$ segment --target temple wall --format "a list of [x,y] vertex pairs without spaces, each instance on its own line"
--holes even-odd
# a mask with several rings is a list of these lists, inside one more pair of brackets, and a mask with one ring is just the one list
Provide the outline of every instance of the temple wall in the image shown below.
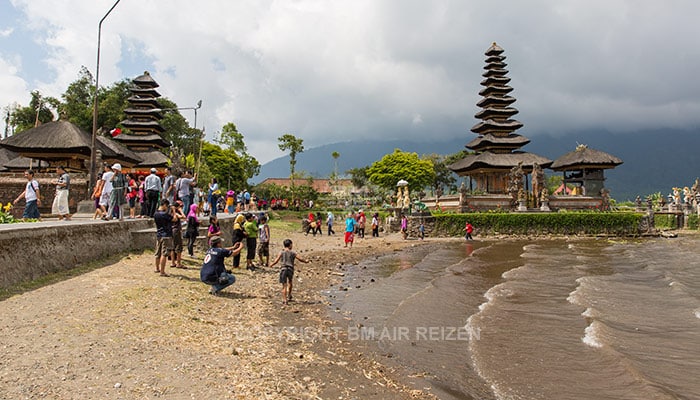
[[[23,172],[0,173],[0,202],[4,207],[8,202],[12,203],[24,189],[27,182],[23,175]],[[42,200],[42,205],[39,209],[42,216],[47,216],[51,214],[51,208],[55,194],[55,185],[51,183],[57,179],[57,174],[53,173],[35,173],[35,179],[40,183],[40,192]],[[87,176],[84,174],[71,173],[71,186],[69,194],[69,205],[72,213],[76,212],[77,206],[79,202],[90,198],[87,195]],[[21,218],[24,208],[25,203],[23,199],[10,211],[12,215],[17,218]]]
[[[152,219],[137,219],[121,221],[59,222],[43,222],[0,225],[0,287],[5,288],[19,283],[36,279],[48,274],[71,269],[78,265],[105,259],[109,256],[122,254],[127,251],[138,251],[155,248],[155,227]],[[227,215],[220,215],[219,219],[225,243],[231,243],[231,237],[233,218]],[[199,247],[206,246],[206,238],[202,237],[198,242]],[[153,265],[144,265],[145,273],[152,269]],[[199,235],[205,235],[206,228],[202,227]],[[203,225],[207,225],[208,221],[202,218]]]

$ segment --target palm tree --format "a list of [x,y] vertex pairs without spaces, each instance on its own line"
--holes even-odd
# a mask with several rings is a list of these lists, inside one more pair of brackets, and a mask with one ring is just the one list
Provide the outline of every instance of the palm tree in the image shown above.
[[298,138],[291,134],[287,133],[278,138],[279,146],[280,150],[285,151],[289,150],[290,162],[290,174],[291,186],[294,187],[294,181],[296,158],[296,154],[304,152],[303,139]]

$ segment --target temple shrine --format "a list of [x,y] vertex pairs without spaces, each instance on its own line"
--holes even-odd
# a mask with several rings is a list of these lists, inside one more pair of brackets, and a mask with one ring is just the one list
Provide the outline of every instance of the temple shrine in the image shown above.
[[157,99],[161,96],[156,89],[160,86],[146,70],[143,75],[133,79],[133,85],[130,89],[131,95],[128,99],[129,107],[124,110],[125,118],[121,124],[127,131],[114,137],[115,141],[119,142],[137,154],[141,160],[135,167],[138,172],[147,174],[151,167],[160,168],[168,166],[170,161],[168,157],[160,151],[164,148],[168,148],[172,145],[160,135],[166,130],[160,123],[163,118],[161,106]]
[[486,71],[481,75],[486,78],[480,84],[485,87],[478,93],[484,98],[476,104],[482,109],[474,116],[482,121],[474,125],[470,130],[479,136],[465,146],[475,152],[452,164],[449,168],[460,176],[469,176],[469,188],[471,192],[490,194],[508,194],[509,175],[512,168],[519,166],[527,174],[533,170],[535,164],[545,168],[551,164],[551,160],[541,156],[519,150],[531,141],[527,138],[514,132],[524,124],[511,118],[519,112],[511,105],[517,100],[508,94],[514,89],[507,84],[511,81],[507,76],[504,50],[495,43],[486,52]]

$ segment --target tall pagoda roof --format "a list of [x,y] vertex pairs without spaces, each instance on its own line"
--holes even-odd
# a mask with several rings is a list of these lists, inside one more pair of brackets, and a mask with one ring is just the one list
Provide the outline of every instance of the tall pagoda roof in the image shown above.
[[617,157],[598,150],[592,149],[585,145],[578,145],[575,150],[565,154],[557,159],[552,163],[550,168],[556,171],[563,171],[585,169],[610,169],[622,164],[624,162]]
[[169,158],[158,150],[154,149],[153,150],[143,151],[138,151],[136,152],[142,160],[142,161],[134,167],[138,168],[142,168],[146,169],[155,167],[155,168],[168,166],[170,162]]
[[161,97],[160,93],[154,88],[145,88],[133,87],[129,90],[135,95],[141,97],[155,97],[153,98]]
[[524,152],[515,152],[503,154],[497,154],[489,152],[485,152],[477,154],[470,154],[458,161],[450,165],[448,168],[458,174],[463,174],[471,172],[488,171],[495,171],[493,170],[505,171],[509,170],[522,162],[522,166],[525,171],[531,171],[535,163],[544,168],[548,168],[552,161],[544,157],[532,153]]
[[493,148],[504,147],[510,149],[517,149],[530,143],[530,140],[524,136],[516,134],[511,134],[499,137],[491,134],[486,134],[475,139],[468,143],[465,147],[477,151],[481,151]]
[[158,83],[153,79],[148,71],[145,71],[143,74],[133,79],[132,81],[136,86],[144,88],[155,88],[159,87]]
[[159,135],[155,133],[145,134],[133,134],[123,133],[113,139],[128,147],[139,146],[155,146],[161,148],[168,147],[172,144],[166,140]]

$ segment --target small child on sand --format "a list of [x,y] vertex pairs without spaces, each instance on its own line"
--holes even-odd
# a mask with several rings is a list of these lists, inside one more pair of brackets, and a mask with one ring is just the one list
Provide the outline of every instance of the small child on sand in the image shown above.
[[286,305],[290,301],[292,301],[292,296],[294,269],[295,259],[303,263],[308,263],[309,261],[300,257],[292,250],[293,246],[293,242],[289,239],[285,239],[283,243],[284,248],[270,266],[271,267],[275,266],[281,259],[281,266],[279,278],[279,281],[282,285],[283,304]]

